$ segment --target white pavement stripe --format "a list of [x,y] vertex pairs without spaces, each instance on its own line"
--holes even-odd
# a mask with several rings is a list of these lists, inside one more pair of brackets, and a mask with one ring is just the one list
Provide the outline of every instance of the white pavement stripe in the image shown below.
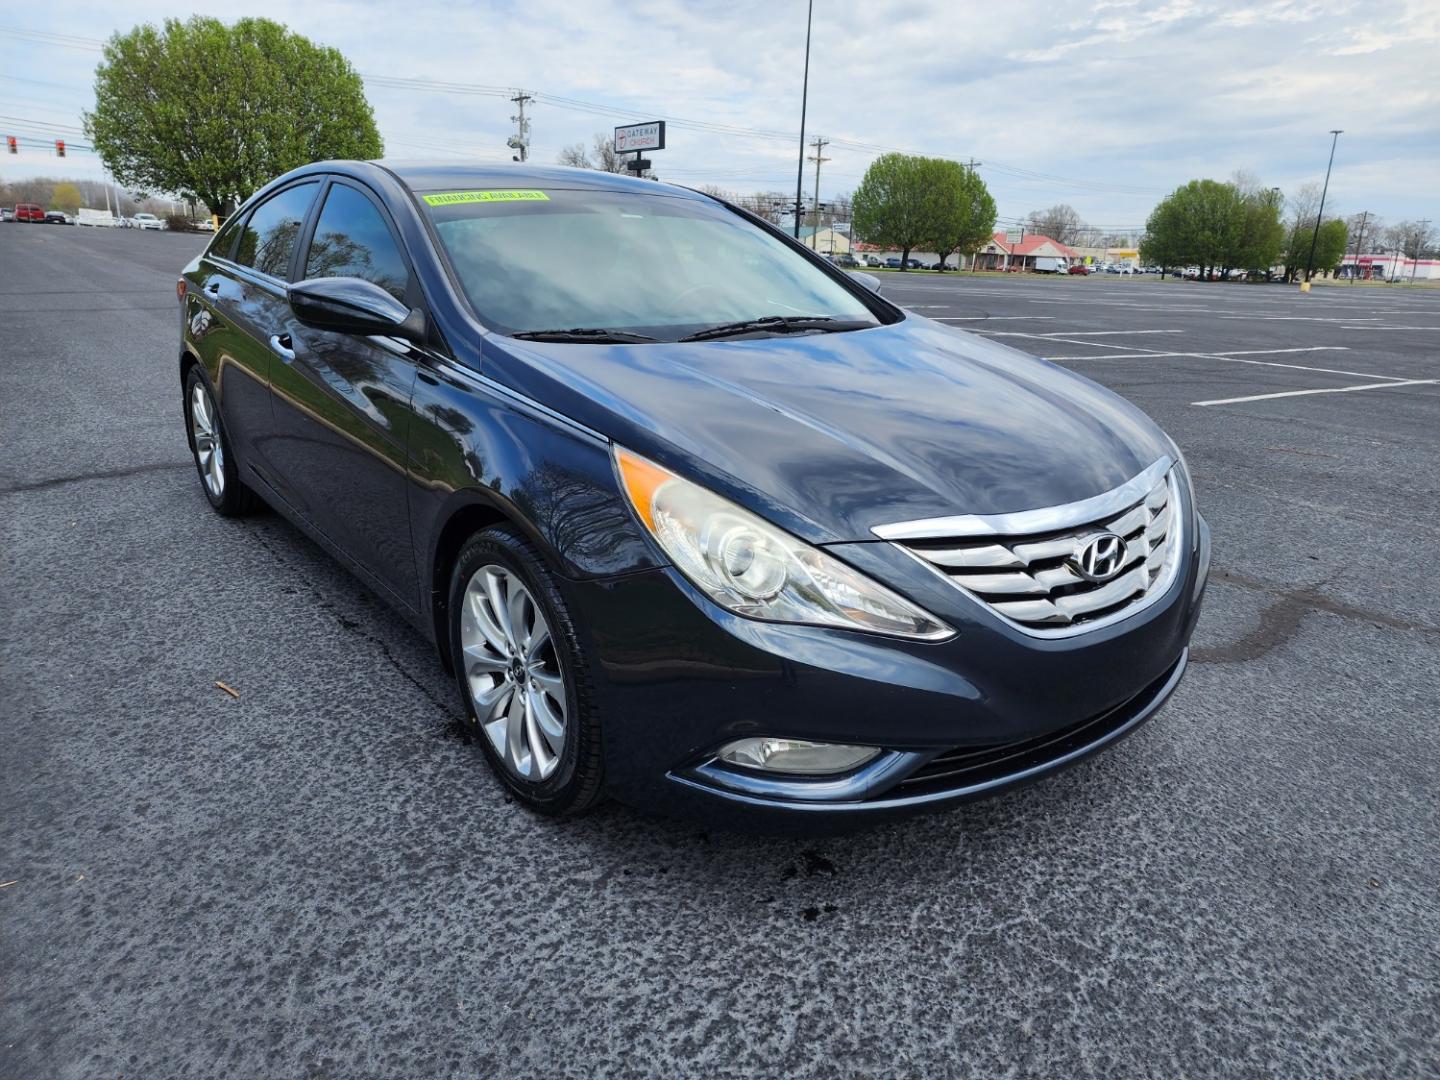
[[1056,316],[965,316],[961,317],[929,316],[935,321],[1017,321],[1054,320]]
[[1185,332],[1178,329],[1138,329],[1132,330],[1085,331],[1052,332],[1037,336],[1046,337],[1083,337],[1170,334]]
[[[1369,325],[1365,326],[1347,325],[1341,325],[1339,329],[1350,330],[1419,330],[1440,331],[1440,326],[1377,326]],[[1345,320],[1352,323],[1355,320]]]
[[1094,360],[1112,361],[1117,360],[1145,360],[1172,357],[1204,359],[1306,371],[1403,382],[1408,381],[1407,377],[1383,375],[1371,372],[1360,372],[1270,361],[1265,361],[1213,354],[1189,352],[1148,352],[1125,355],[1047,356],[1042,358],[1050,362]]
[[1314,352],[1319,351],[1350,351],[1348,346],[1322,345],[1320,346],[1297,347],[1270,349],[1242,350],[1213,350],[1206,353],[1206,355],[1220,356],[1235,356]]
[[1233,398],[1193,402],[1194,406],[1214,406],[1290,397],[1381,389],[1417,385],[1431,385],[1440,383],[1440,379],[1424,379],[1363,384],[1342,387],[1322,388],[1279,392]]

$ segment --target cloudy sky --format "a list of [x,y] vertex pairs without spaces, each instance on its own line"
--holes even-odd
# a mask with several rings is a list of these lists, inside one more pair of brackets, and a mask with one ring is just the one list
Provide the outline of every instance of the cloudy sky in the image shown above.
[[[1227,178],[1239,168],[1287,191],[1323,175],[1332,128],[1343,128],[1330,193],[1338,213],[1371,209],[1388,219],[1440,215],[1440,4],[1437,0],[1160,0],[1005,0],[816,0],[807,131],[832,139],[821,176],[822,198],[853,188],[876,153],[897,149],[978,161],[1005,218],[1067,201],[1091,224],[1119,229],[1141,225],[1157,198],[1192,177]],[[521,87],[539,97],[530,107],[534,161],[553,162],[560,148],[627,121],[670,118],[669,148],[652,156],[662,178],[745,191],[794,188],[806,0],[490,0],[475,3],[399,0],[163,4],[145,0],[98,3],[56,2],[13,8],[0,29],[0,130],[21,138],[20,156],[0,155],[0,175],[102,175],[95,156],[79,151],[58,162],[48,147],[55,136],[82,143],[79,114],[93,103],[91,84],[100,39],[138,23],[193,13],[267,16],[345,53],[362,74],[390,157],[508,159],[504,142],[513,129],[506,88]]]

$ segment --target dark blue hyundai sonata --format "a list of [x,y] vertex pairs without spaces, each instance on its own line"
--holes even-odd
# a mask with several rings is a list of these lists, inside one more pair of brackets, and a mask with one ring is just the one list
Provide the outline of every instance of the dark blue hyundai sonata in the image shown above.
[[187,430],[205,495],[218,513],[235,516],[261,498],[316,540],[435,641],[491,765],[524,804],[556,816],[581,811],[608,793],[639,806],[767,827],[863,820],[958,801],[1048,774],[1118,740],[1153,715],[1180,681],[1208,570],[1209,540],[1179,448],[1133,405],[1069,371],[901,310],[878,295],[875,279],[848,275],[745,211],[690,190],[569,168],[328,162],[290,172],[254,195],[182,274],[179,366]]

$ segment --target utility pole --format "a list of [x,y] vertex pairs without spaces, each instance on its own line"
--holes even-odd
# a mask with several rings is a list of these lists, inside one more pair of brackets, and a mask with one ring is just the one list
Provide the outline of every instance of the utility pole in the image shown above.
[[[972,176],[976,170],[982,163],[971,158],[964,166]],[[957,272],[963,268],[964,261],[967,256],[964,252],[957,252]],[[971,252],[968,257],[971,259],[971,269],[974,273],[977,268],[977,253]],[[941,261],[943,268],[943,257]]]
[[518,151],[518,155],[511,159],[524,163],[528,157],[530,123],[525,116],[525,105],[534,100],[533,96],[526,93],[522,90],[517,90],[516,95],[508,100],[517,105],[519,111],[510,118],[517,124],[517,134],[507,140],[507,146]]
[[818,234],[820,222],[819,197],[820,173],[822,163],[832,159],[822,156],[823,150],[830,140],[818,136],[812,144],[815,154],[809,158],[815,165],[814,207],[815,217],[815,230],[812,234],[812,249],[818,250]]
[[1314,231],[1312,235],[1312,244],[1307,262],[1306,274],[1305,279],[1307,287],[1313,273],[1313,265],[1319,230],[1323,217],[1323,210],[1326,196],[1328,192],[1328,184],[1339,134],[1343,133],[1343,129],[1331,129],[1332,139],[1332,145],[1320,202]]
[[803,206],[802,201],[803,170],[806,144],[805,137],[806,114],[808,99],[808,70],[810,54],[811,31],[813,15],[813,0],[808,0],[807,11],[807,24],[803,82],[802,83],[802,108],[800,134],[799,159],[797,163],[797,183],[795,201],[795,219],[792,237],[798,239]]
[[1360,261],[1363,249],[1363,239],[1366,226],[1368,219],[1368,210],[1362,213],[1362,220],[1357,237],[1355,252],[1355,260],[1352,281],[1358,278],[1360,271]]

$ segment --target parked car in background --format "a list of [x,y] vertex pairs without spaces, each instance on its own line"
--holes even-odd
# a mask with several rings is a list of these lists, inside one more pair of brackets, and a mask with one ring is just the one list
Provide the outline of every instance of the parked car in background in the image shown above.
[[1089,274],[1090,268],[1086,264],[1080,263],[1076,263],[1070,265],[1067,271],[1068,275],[1074,275],[1085,276]]
[[900,258],[896,257],[889,257],[884,262],[885,267],[896,269],[900,268],[901,264]]
[[45,212],[38,204],[22,203],[16,205],[14,212],[16,222],[33,223],[43,223],[45,219]]
[[860,262],[851,255],[847,254],[835,255],[832,261],[838,266],[847,269],[855,269],[861,266]]
[[863,261],[865,266],[873,268],[879,268],[882,264],[881,260],[875,255],[866,255]]
[[[264,186],[181,272],[177,376],[200,492],[219,515],[238,515],[259,497],[337,557],[439,647],[466,727],[515,800],[551,816],[579,812],[608,792],[668,816],[686,814],[767,827],[869,820],[946,805],[1040,778],[1117,742],[1151,717],[1181,682],[1207,576],[1211,545],[1179,447],[1134,405],[1075,373],[904,310],[786,236],[702,194],[602,172],[517,165],[406,166],[337,160],[304,166]],[[1115,770],[1073,785],[1132,807]],[[225,580],[250,571],[208,542],[213,571]]]
[[133,222],[133,227],[142,230],[163,230],[165,227],[165,223],[153,214],[141,212],[134,215]]
[[46,211],[44,219],[46,223],[66,225],[71,224],[71,217],[63,211],[57,210]]
[[82,208],[77,213],[77,224],[81,226],[98,227],[116,227],[120,221],[107,209]]
[[14,209],[7,207],[0,207],[0,221],[15,221],[15,216]]
[[213,220],[207,218],[190,222],[195,231],[204,232],[211,232],[215,231],[215,226]]

